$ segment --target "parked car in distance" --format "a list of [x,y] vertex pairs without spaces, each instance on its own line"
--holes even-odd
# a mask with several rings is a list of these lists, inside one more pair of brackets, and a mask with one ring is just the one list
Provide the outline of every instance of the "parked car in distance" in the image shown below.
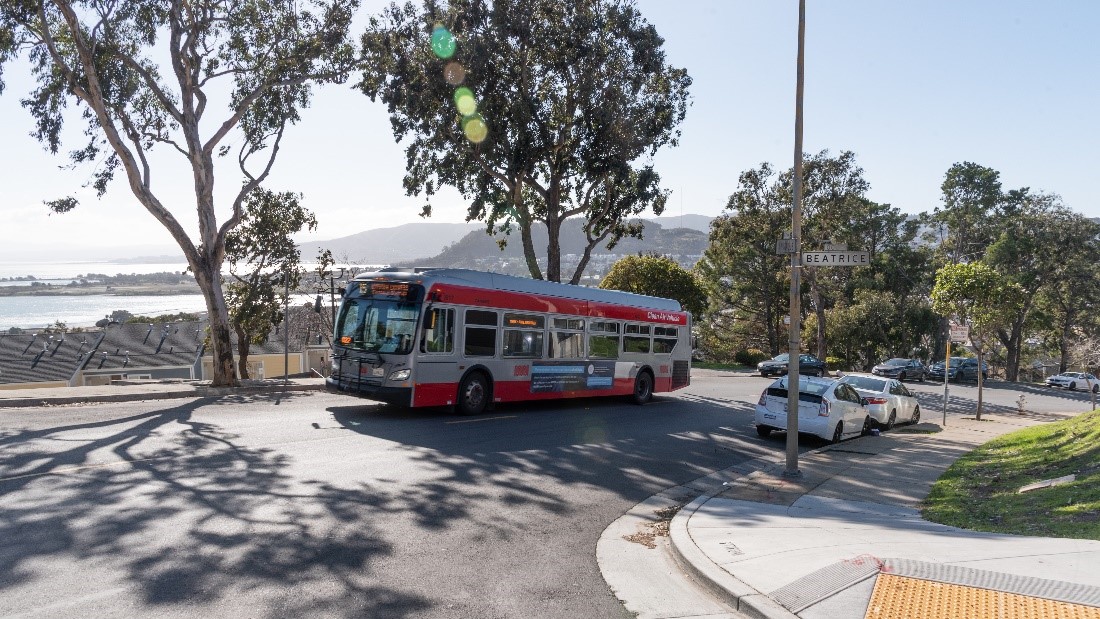
[[872,373],[876,375],[881,376],[898,379],[900,381],[910,380],[923,381],[927,371],[926,366],[920,361],[916,359],[892,358],[880,364],[876,365],[872,368]]
[[916,398],[899,380],[866,374],[851,373],[844,376],[838,380],[853,387],[867,402],[866,408],[869,415],[878,427],[889,430],[898,422],[918,423],[920,419],[920,408]]
[[[978,373],[977,359],[968,357],[951,357],[948,373],[950,381],[971,380],[976,381]],[[942,381],[944,378],[944,362],[937,362],[928,367],[927,377],[934,380],[938,380]],[[982,374],[983,380],[988,379],[988,364],[982,363]]]
[[[800,434],[810,434],[835,443],[852,436],[857,436],[868,431],[872,423],[865,406],[865,401],[850,385],[831,378],[808,377],[799,380],[798,409],[798,430]],[[758,434],[766,438],[775,430],[785,431],[787,426],[788,386],[786,376],[776,380],[763,391],[755,408],[755,422]]]
[[[788,371],[789,357],[788,353],[784,353],[758,364],[758,370],[762,377],[786,375]],[[800,354],[799,359],[799,374],[809,376],[823,376],[826,370],[825,362],[810,354]]]
[[1091,389],[1093,393],[1100,392],[1100,384],[1097,383],[1097,377],[1090,373],[1072,372],[1065,372],[1050,377],[1046,379],[1046,386],[1067,388],[1072,391],[1081,388],[1087,390]]

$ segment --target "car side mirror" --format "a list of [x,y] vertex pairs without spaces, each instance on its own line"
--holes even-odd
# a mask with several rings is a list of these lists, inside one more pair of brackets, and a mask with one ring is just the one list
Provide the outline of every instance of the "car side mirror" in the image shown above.
[[870,405],[869,404],[869,402],[867,398],[865,398],[861,397],[860,400],[861,405],[864,406]]

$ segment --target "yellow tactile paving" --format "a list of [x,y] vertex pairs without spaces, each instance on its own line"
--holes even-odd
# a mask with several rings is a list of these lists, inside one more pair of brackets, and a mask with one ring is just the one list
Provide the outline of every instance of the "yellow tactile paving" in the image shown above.
[[883,573],[878,576],[865,618],[870,619],[1100,619],[1100,608],[992,590],[905,577]]

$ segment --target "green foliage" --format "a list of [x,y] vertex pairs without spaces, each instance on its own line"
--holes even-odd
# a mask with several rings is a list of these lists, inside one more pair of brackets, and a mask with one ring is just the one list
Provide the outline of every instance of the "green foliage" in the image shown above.
[[734,356],[735,361],[740,365],[754,367],[761,362],[771,357],[768,354],[758,349],[744,349],[736,352]]
[[[967,529],[1011,534],[1100,540],[1100,469],[1096,465],[1100,460],[1100,411],[1093,411],[1068,420],[1032,427],[1009,434],[989,442],[956,461],[933,486],[924,503],[922,514],[925,519]],[[1017,489],[1029,484],[1076,473],[1076,481],[1020,494]]]
[[198,321],[200,318],[198,314],[182,312],[171,314],[164,314],[152,316],[138,315],[132,315],[123,322],[132,323],[162,323]]
[[[360,89],[373,100],[380,99],[388,106],[395,138],[408,144],[405,188],[410,195],[426,195],[423,214],[430,214],[432,196],[443,186],[455,187],[469,203],[468,219],[485,221],[489,232],[519,230],[530,275],[543,279],[530,232],[533,223],[543,221],[549,232],[545,279],[561,281],[558,231],[566,217],[584,218],[587,249],[571,281],[577,282],[593,247],[602,242],[612,245],[624,235],[639,236],[641,228],[626,221],[650,207],[659,215],[667,199],[653,166],[643,162],[664,145],[675,145],[687,109],[689,78],[685,70],[666,65],[661,38],[630,1],[584,0],[563,3],[556,0],[453,0],[445,5],[427,0],[421,13],[411,4],[391,6],[372,20],[362,40],[365,60]],[[438,23],[458,42],[454,54],[442,60],[428,43]],[[485,139],[471,142],[462,127],[470,119],[487,124]],[[456,86],[472,93],[457,114]]]
[[237,336],[238,350],[238,368],[241,378],[248,378],[247,359],[250,344],[262,344],[276,325],[283,320],[282,306],[285,302],[285,289],[297,289],[302,276],[299,268],[300,252],[291,236],[305,229],[314,230],[317,224],[315,216],[300,204],[301,195],[289,192],[276,193],[259,187],[248,196],[241,225],[227,237],[226,252],[231,280],[226,286],[226,297],[231,322]]
[[58,320],[51,325],[42,329],[42,333],[53,334],[63,334],[69,332],[70,330],[66,323]]
[[609,272],[600,283],[600,288],[623,291],[677,300],[686,311],[698,316],[704,308],[706,296],[695,276],[670,258],[664,256],[646,255],[624,257],[613,264]]
[[[83,135],[84,144],[68,153],[72,165],[91,168],[90,186],[101,196],[120,170],[137,201],[166,228],[180,246],[207,301],[214,358],[214,385],[233,385],[232,351],[220,277],[227,234],[239,223],[244,199],[268,177],[287,127],[300,119],[299,110],[309,104],[312,85],[345,81],[358,60],[348,37],[351,19],[359,0],[266,0],[262,2],[225,2],[221,0],[165,0],[161,2],[103,2],[99,0],[25,0],[0,2],[0,64],[26,54],[36,86],[22,102],[35,120],[34,135],[51,153],[58,153],[63,137]],[[195,179],[193,201],[157,194],[153,178],[167,176],[173,159],[160,157],[158,151],[178,156],[179,172]],[[216,160],[233,152],[239,184],[219,173],[219,187],[239,185],[224,222],[218,221],[214,195]],[[183,204],[180,212],[196,214],[194,240],[168,204]],[[78,203],[72,196],[45,202],[56,213],[71,211]],[[83,121],[83,131],[62,131],[66,119]],[[229,103],[221,118],[211,119],[214,101]],[[79,116],[68,113],[73,106],[80,110]]]

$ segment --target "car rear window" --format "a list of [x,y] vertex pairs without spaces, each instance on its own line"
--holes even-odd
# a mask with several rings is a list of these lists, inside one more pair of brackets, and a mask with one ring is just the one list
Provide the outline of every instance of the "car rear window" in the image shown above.
[[868,377],[854,376],[849,376],[844,379],[845,382],[858,389],[880,392],[884,390],[886,385],[886,382],[882,380]]
[[[800,392],[799,397],[799,401],[815,404],[821,403],[823,395],[811,393]],[[767,396],[782,398],[786,399],[788,396],[788,391],[786,388],[776,387],[769,387],[767,390]]]

